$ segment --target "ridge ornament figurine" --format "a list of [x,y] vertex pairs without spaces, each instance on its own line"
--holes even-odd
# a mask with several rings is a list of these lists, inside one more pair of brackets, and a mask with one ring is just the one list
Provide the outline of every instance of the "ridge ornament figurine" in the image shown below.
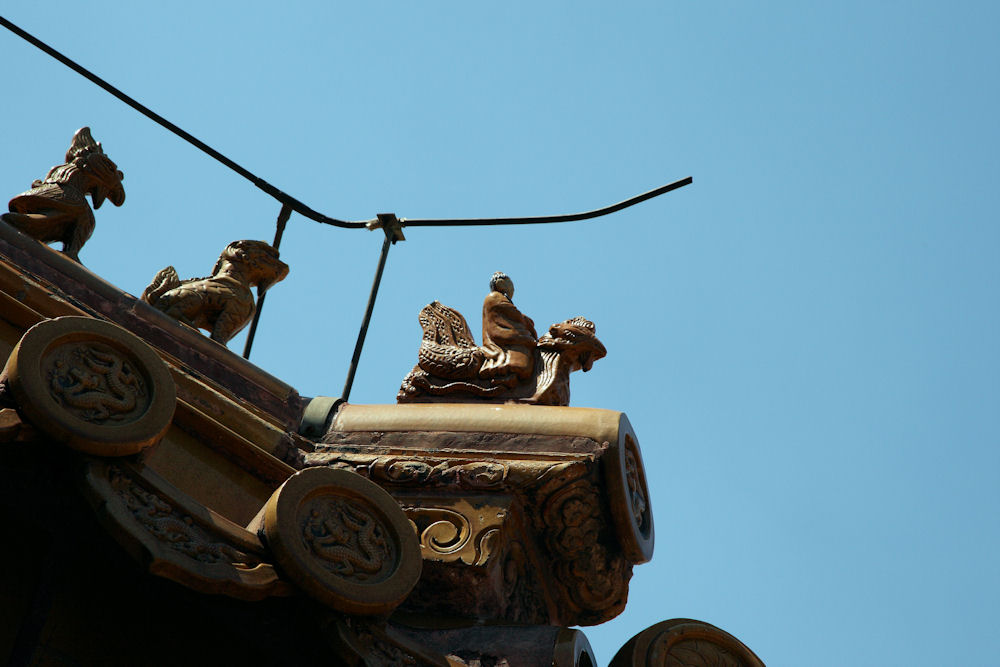
[[519,311],[513,303],[514,285],[508,275],[498,271],[493,274],[490,283],[491,291],[484,300],[482,329],[483,341],[482,349],[486,358],[479,372],[481,377],[495,379],[498,383],[513,386],[520,380],[528,380],[534,368],[534,348],[538,342],[533,321]]
[[259,298],[274,284],[284,279],[289,271],[289,266],[280,260],[278,250],[265,242],[253,240],[240,240],[229,244],[219,258],[209,277],[181,280],[173,266],[169,266],[158,272],[149,286],[144,290],[141,299],[171,317],[189,326],[209,331],[211,339],[224,345],[250,322],[256,307],[251,287],[256,286]]
[[397,397],[398,402],[507,402],[565,406],[569,404],[569,374],[576,370],[589,371],[594,362],[606,355],[606,347],[597,339],[595,325],[585,318],[577,317],[552,325],[544,335],[537,337],[532,320],[517,309],[511,299],[514,292],[513,282],[506,274],[496,272],[490,282],[490,292],[483,302],[483,346],[477,346],[466,321],[460,313],[435,301],[423,308],[418,317],[423,330],[417,365],[404,379]]
[[96,219],[85,195],[90,195],[94,209],[98,209],[107,198],[116,206],[121,206],[126,198],[122,183],[123,174],[104,152],[100,143],[94,140],[87,126],[77,131],[66,154],[64,164],[53,167],[43,180],[35,180],[29,190],[12,198],[9,203],[9,212],[4,214],[0,218],[20,231],[43,243],[62,241],[65,255],[78,262],[81,248],[93,233]]

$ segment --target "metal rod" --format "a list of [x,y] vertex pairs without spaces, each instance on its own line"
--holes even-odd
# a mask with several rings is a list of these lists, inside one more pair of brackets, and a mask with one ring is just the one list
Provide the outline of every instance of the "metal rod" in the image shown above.
[[343,391],[341,397],[344,402],[348,401],[357,369],[373,310],[389,249],[393,236],[387,229],[386,236],[381,251],[363,322],[361,326]]
[[[266,296],[266,292],[259,295],[253,317],[244,348],[243,355],[244,359],[249,359],[250,353]],[[280,245],[285,227],[290,217],[292,209],[289,205],[284,204],[279,213],[277,220],[275,237],[272,246],[277,250]]]

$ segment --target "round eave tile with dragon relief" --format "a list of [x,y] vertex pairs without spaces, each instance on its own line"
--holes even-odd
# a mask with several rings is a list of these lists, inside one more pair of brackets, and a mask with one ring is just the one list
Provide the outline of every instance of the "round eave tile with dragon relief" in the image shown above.
[[618,442],[614,444],[605,461],[609,499],[615,525],[625,557],[633,564],[647,563],[652,558],[655,536],[650,498],[638,440],[627,419],[623,413],[619,429]]
[[293,475],[272,496],[264,507],[263,530],[266,542],[282,572],[309,595],[337,611],[352,614],[373,615],[389,613],[407,597],[419,578],[422,567],[422,558],[414,529],[395,500],[376,484],[352,472],[327,468],[309,468]]
[[25,333],[9,357],[3,373],[19,411],[31,424],[50,437],[80,451],[99,456],[122,456],[136,453],[158,441],[170,426],[176,403],[176,386],[165,364],[147,344],[121,327],[106,321],[83,317],[61,317],[40,322]]
[[661,622],[649,627],[631,638],[618,652],[612,660],[609,667],[764,667],[760,658],[736,637],[711,624],[691,619],[680,618]]

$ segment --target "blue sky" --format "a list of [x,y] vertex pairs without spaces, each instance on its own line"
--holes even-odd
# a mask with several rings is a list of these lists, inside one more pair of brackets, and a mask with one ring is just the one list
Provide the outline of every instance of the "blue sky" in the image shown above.
[[[611,217],[573,225],[449,230],[414,229],[392,250],[351,401],[388,404],[416,357],[419,308],[436,298],[476,322],[491,272],[505,270],[517,284],[516,301],[541,327],[579,314],[591,318],[610,353],[590,373],[573,376],[573,405],[624,410],[639,434],[653,499],[658,542],[653,562],[636,569],[626,613],[604,626],[585,629],[603,665],[631,635],[662,619],[693,616],[740,636],[768,665],[990,665],[998,651],[1000,461],[997,178],[1000,174],[998,6],[987,2],[771,3],[654,2],[452,3],[89,3],[84,17],[75,2],[5,8],[4,15],[311,207],[333,216],[361,220],[389,210],[408,218],[535,215],[595,208],[691,174],[695,184]],[[204,275],[227,242],[241,238],[271,239],[279,205],[246,182],[17,38],[0,33],[4,83],[0,185],[11,197],[60,160],[75,129],[86,124],[126,174],[127,202],[97,211],[97,231],[80,256],[88,267],[129,292],[139,293],[159,268],[173,263],[182,276]],[[269,298],[252,359],[306,395],[337,395],[342,387],[381,242],[376,232],[335,230],[293,215],[280,251],[293,270]]]

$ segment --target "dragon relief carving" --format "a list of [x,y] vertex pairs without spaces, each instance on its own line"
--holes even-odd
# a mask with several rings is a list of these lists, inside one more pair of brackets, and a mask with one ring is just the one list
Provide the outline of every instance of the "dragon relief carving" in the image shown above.
[[[669,653],[663,657],[662,663],[655,662],[651,664],[662,664],[668,667],[747,667],[745,663],[723,647],[709,641],[700,639],[693,639],[676,643],[669,648]],[[654,652],[661,647],[654,646],[650,652]]]
[[265,242],[252,240],[241,240],[229,244],[222,253],[209,277],[180,280],[174,267],[169,266],[160,271],[143,293],[141,299],[171,317],[189,326],[209,331],[212,340],[225,344],[247,325],[252,318],[256,308],[252,287],[257,286],[258,299],[274,284],[284,279],[289,271],[289,266],[280,260],[278,250]]
[[129,422],[141,416],[148,406],[148,390],[145,382],[132,363],[110,347],[96,343],[64,345],[54,350],[45,361],[51,396],[68,411],[85,421],[97,424]]
[[417,483],[442,485],[457,484],[460,488],[471,489],[485,489],[499,487],[507,477],[507,467],[501,463],[489,461],[463,462],[442,461],[432,465],[426,461],[412,460],[390,459],[376,462],[373,466],[374,476],[379,480],[395,483]]
[[396,561],[396,555],[392,540],[387,538],[387,529],[372,513],[352,502],[323,496],[306,503],[302,509],[302,540],[330,573],[345,579],[363,582],[377,581],[389,575]]
[[228,544],[215,540],[190,517],[177,511],[172,504],[144,488],[117,466],[108,466],[109,485],[132,515],[151,535],[171,549],[199,562],[208,563],[229,563],[248,568],[261,564],[259,559],[239,551]]
[[126,198],[122,183],[123,174],[104,152],[101,144],[93,139],[88,126],[77,131],[65,156],[65,163],[52,168],[43,180],[35,180],[29,190],[12,198],[9,203],[9,212],[0,216],[3,220],[22,232],[43,243],[62,242],[64,254],[79,262],[79,252],[95,229],[95,215],[85,197],[89,195],[93,202],[93,209],[98,209],[107,198],[116,206],[121,206]]
[[692,619],[679,618],[660,622],[636,634],[619,650],[610,663],[611,667],[763,667],[763,662],[744,644],[734,636],[710,624]]
[[606,355],[606,349],[597,338],[594,324],[581,316],[553,325],[541,338],[536,335],[532,320],[521,313],[513,304],[514,283],[504,274],[499,272],[493,275],[483,309],[483,346],[477,346],[467,323],[460,313],[435,301],[422,309],[418,318],[423,330],[417,365],[404,379],[397,397],[398,402],[424,402],[438,400],[486,400],[500,402],[511,401],[543,405],[569,405],[569,374],[576,370],[588,371],[595,361]]
[[628,437],[626,444],[625,453],[625,478],[629,505],[635,525],[641,530],[649,527],[649,500],[643,483],[640,477],[641,470],[634,442]]
[[348,616],[336,622],[341,640],[348,639],[347,653],[357,656],[366,667],[392,667],[442,664],[443,660],[428,660],[423,656],[418,655],[412,648],[390,638],[384,621],[380,621]]
[[367,667],[399,667],[419,664],[417,658],[402,648],[383,640],[379,640],[373,637],[369,638],[364,633],[358,632],[359,638],[368,647],[368,651],[365,655],[365,663]]
[[325,451],[305,455],[305,466],[319,465],[350,470],[380,483],[414,486],[453,486],[468,490],[483,490],[501,488],[507,479],[509,470],[506,464],[495,461],[477,461],[446,459],[411,458],[396,456],[375,456]]

